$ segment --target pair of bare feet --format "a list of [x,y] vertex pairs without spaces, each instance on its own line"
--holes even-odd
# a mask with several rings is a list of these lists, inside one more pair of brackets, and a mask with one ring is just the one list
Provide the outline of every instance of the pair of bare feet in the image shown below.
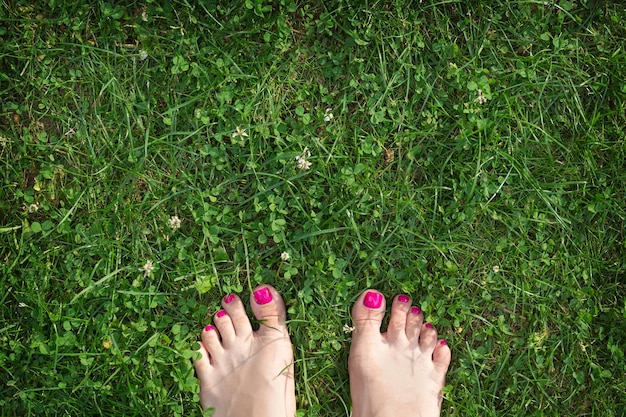
[[[285,305],[279,293],[268,284],[256,288],[250,298],[252,311],[261,324],[258,330],[254,331],[240,298],[232,294],[223,297],[221,310],[215,314],[213,323],[202,331],[200,347],[201,358],[194,363],[200,383],[200,400],[204,408],[214,408],[214,417],[295,417],[296,411],[293,350],[287,330]],[[353,308],[352,315],[355,328],[349,358],[350,387],[353,406],[353,417],[422,417],[439,416],[442,398],[441,394],[451,356],[451,351],[444,340],[438,340],[436,331],[431,324],[424,323],[421,309],[412,305],[409,296],[399,295],[393,299],[387,332],[381,333],[380,328],[385,312],[385,297],[377,291],[368,289],[359,296]]]

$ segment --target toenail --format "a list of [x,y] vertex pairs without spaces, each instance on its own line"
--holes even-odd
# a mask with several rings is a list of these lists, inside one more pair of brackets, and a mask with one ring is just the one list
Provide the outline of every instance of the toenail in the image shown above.
[[217,312],[217,316],[218,318],[222,317],[226,315],[226,311],[225,310],[221,310]]
[[418,315],[416,314],[421,314],[422,312],[422,310],[420,308],[416,307],[412,307],[411,310],[412,313]]
[[235,295],[231,293],[231,294],[228,295],[224,297],[224,302],[228,304],[229,303],[230,303],[235,300]]
[[430,323],[426,323],[425,326],[426,328],[431,329],[433,328],[433,325]]
[[213,326],[212,325],[208,325],[205,327],[205,331],[208,331],[206,332],[213,330]]
[[379,293],[371,291],[368,291],[365,295],[364,300],[363,298],[363,303],[366,307],[371,308],[373,309],[378,308],[382,305],[383,296]]
[[441,340],[440,343],[440,345],[444,346],[447,345],[447,341],[445,340]]
[[398,299],[399,302],[404,303],[408,303],[409,301],[409,297],[406,295],[399,295],[397,299]]
[[269,289],[270,288],[265,287],[258,290],[253,293],[255,300],[257,304],[262,305],[266,304],[272,301],[272,295]]

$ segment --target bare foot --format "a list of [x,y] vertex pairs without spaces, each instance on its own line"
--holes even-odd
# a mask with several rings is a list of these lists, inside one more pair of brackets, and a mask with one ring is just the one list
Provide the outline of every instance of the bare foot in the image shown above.
[[374,290],[366,290],[358,299],[353,307],[352,314],[355,327],[349,359],[350,388],[353,405],[353,417],[424,417],[439,416],[442,400],[441,391],[445,383],[445,377],[451,358],[451,352],[445,341],[437,339],[437,334],[432,325],[423,323],[423,315],[420,309],[412,306],[409,297],[405,295],[397,295],[392,303],[391,316],[387,332],[381,334],[380,328],[385,312],[385,300],[382,294]]
[[214,316],[214,325],[209,325],[202,331],[200,352],[202,357],[194,363],[200,383],[200,400],[204,409],[214,408],[216,417],[293,417],[296,411],[294,377],[293,350],[285,324],[286,316],[285,306],[279,293],[272,286],[262,285],[255,289],[250,299],[252,309],[255,316],[261,323],[260,328],[254,332],[241,300],[235,294],[227,295],[222,301],[223,309]]

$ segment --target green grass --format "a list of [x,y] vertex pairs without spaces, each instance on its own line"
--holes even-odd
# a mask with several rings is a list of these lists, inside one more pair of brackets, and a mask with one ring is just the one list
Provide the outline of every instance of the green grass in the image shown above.
[[[348,416],[350,408],[347,364],[350,336],[342,331],[356,296],[367,287],[377,287],[389,296],[403,291],[417,300],[453,350],[443,416],[623,416],[626,411],[626,291],[625,287],[626,151],[626,9],[617,2],[567,1],[403,2],[307,2],[281,1],[137,3],[124,7],[58,0],[49,2],[3,1],[0,10],[0,415],[201,415],[191,360],[193,345],[224,294],[233,291],[247,297],[256,283],[269,282],[286,298],[297,362],[297,394],[302,416]],[[310,152],[311,169],[298,170],[295,157]],[[167,224],[173,214],[182,218],[181,228],[173,231]],[[155,270],[147,278],[141,269],[148,259],[154,262]],[[237,126],[246,129],[249,137],[232,137]],[[326,108],[335,116],[325,122]]]

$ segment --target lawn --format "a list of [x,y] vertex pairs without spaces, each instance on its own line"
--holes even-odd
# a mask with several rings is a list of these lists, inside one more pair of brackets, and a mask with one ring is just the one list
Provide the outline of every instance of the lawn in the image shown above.
[[298,416],[350,416],[347,362],[351,305],[362,290],[374,286],[389,297],[401,292],[411,295],[453,350],[442,416],[626,416],[626,132],[626,7],[621,1],[344,1],[310,2],[286,0],[127,2],[125,7],[99,1],[0,1],[0,415],[201,416],[191,357],[200,332],[217,310],[221,296],[232,291],[247,299],[253,286],[267,281],[286,298],[296,361]]

